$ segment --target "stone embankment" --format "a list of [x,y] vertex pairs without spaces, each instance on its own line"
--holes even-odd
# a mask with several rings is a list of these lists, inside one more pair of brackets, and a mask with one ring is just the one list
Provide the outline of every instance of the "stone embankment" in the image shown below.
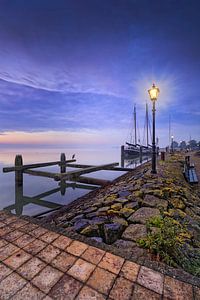
[[[199,187],[190,186],[185,180],[182,172],[183,168],[184,154],[176,154],[168,158],[165,162],[160,161],[158,167],[158,174],[154,175],[150,172],[150,164],[144,165],[114,181],[112,184],[91,193],[79,199],[74,203],[58,212],[41,220],[42,224],[49,223],[57,228],[61,228],[67,235],[75,237],[84,241],[94,242],[98,246],[112,250],[116,253],[125,256],[134,261],[156,265],[159,268],[166,268],[167,265],[174,267],[179,270],[184,270],[196,276],[200,276],[200,208]],[[195,156],[196,162],[200,163],[200,156]]]

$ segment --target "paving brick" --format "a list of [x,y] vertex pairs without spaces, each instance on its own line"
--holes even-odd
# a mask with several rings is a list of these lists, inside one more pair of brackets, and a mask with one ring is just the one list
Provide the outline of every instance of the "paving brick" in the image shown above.
[[66,251],[76,256],[80,256],[88,247],[89,246],[84,243],[77,241],[73,241],[70,245],[70,246],[66,248]]
[[14,272],[13,272],[3,280],[0,283],[0,294],[1,298],[0,299],[3,300],[8,299],[12,296],[24,286],[27,282],[27,281],[20,276]]
[[19,250],[21,250],[16,246],[14,245],[9,243],[9,245],[8,243],[5,247],[1,248],[0,255],[0,260],[3,260],[10,256],[15,252]]
[[47,243],[50,243],[54,241],[55,239],[59,237],[59,234],[56,233],[51,231],[49,231],[47,232],[41,236],[39,238],[43,241]]
[[3,247],[8,244],[8,242],[0,238],[0,248]]
[[99,293],[93,289],[87,286],[84,286],[77,297],[76,300],[105,300],[106,298],[105,296]]
[[18,230],[15,230],[11,232],[6,235],[5,238],[6,240],[11,242],[15,240],[24,234],[24,233]]
[[147,300],[145,299],[154,300],[161,300],[162,298],[162,296],[161,295],[154,292],[148,289],[136,284],[134,284],[134,288],[132,298],[131,296],[131,300]]
[[108,295],[109,292],[113,284],[116,277],[114,274],[101,268],[97,267],[89,279],[87,283],[90,286],[101,293]]
[[64,250],[65,248],[69,246],[72,241],[71,239],[65,236],[59,236],[52,244],[60,249]]
[[46,265],[46,264],[36,257],[34,257],[20,267],[17,271],[18,273],[27,279],[30,280],[42,270]]
[[30,223],[29,222],[25,220],[19,219],[17,219],[17,221],[13,223],[10,224],[11,227],[15,229],[19,228],[25,225],[26,224]]
[[5,260],[4,261],[5,264],[14,269],[17,269],[19,267],[25,262],[31,258],[31,255],[21,249],[20,250],[16,252],[11,256]]
[[98,264],[102,258],[105,253],[106,252],[102,250],[91,246],[89,246],[87,250],[82,254],[82,258],[83,258],[88,261],[94,264]]
[[138,276],[137,282],[141,285],[160,294],[162,294],[163,290],[163,286],[164,278],[163,274],[162,274],[150,269],[143,266],[140,269]]
[[40,240],[36,239],[35,240],[24,247],[23,249],[29,253],[33,255],[35,255],[47,246],[47,243],[44,242]]
[[25,247],[27,245],[32,242],[35,238],[28,234],[25,234],[23,235],[17,239],[13,241],[14,244],[21,248]]
[[99,262],[99,267],[101,267],[116,274],[118,274],[120,271],[124,261],[124,259],[120,257],[107,252],[104,256],[100,263]]
[[37,227],[38,229],[39,225],[31,223],[27,224],[24,226],[20,228],[20,230],[26,233],[28,233],[34,231]]
[[2,237],[12,231],[13,231],[13,228],[9,227],[10,226],[6,226],[1,228],[0,229],[0,237]]
[[121,270],[120,275],[132,281],[136,281],[140,266],[140,265],[137,264],[133,262],[127,261],[126,260]]
[[6,224],[0,221],[0,228],[7,226],[6,225]]
[[57,248],[51,245],[48,245],[47,247],[42,250],[42,251],[37,254],[37,256],[46,262],[49,263],[59,254],[60,254],[60,250]]
[[51,265],[55,267],[64,272],[66,272],[74,263],[77,259],[78,258],[68,253],[64,252],[63,252],[61,253],[54,259],[53,260],[51,263]]
[[52,289],[49,294],[50,297],[52,297],[52,299],[60,299],[74,300],[80,289],[81,289],[82,285],[80,282],[73,278],[68,275],[64,275],[57,283]]
[[32,279],[32,283],[38,287],[41,290],[46,293],[48,293],[52,287],[56,284],[63,274],[63,273],[55,269],[50,266],[46,266],[37,276]]
[[85,282],[89,277],[95,268],[95,265],[92,264],[81,259],[78,259],[75,263],[69,270],[67,273],[72,276],[81,281]]
[[15,294],[12,299],[15,300],[40,300],[44,298],[45,294],[40,291],[35,287],[32,284],[28,283],[28,284]]
[[130,296],[131,296],[133,287],[133,283],[130,281],[122,277],[119,277],[115,282],[113,287],[109,295],[110,298],[112,299],[119,300],[123,299],[124,300],[129,300]]
[[196,287],[194,287],[194,300],[200,300],[200,288]]
[[4,223],[6,224],[10,224],[17,221],[19,219],[15,216],[11,216],[7,217],[5,220],[4,218]]
[[4,265],[1,263],[0,264],[0,282],[8,275],[14,271],[12,270],[8,267]]
[[37,238],[43,235],[48,232],[48,230],[42,227],[39,227],[34,230],[28,233],[35,237]]
[[193,299],[193,295],[192,286],[186,283],[184,283],[180,281],[167,276],[165,277],[164,288],[164,298],[171,299],[176,300],[174,299],[184,300],[188,300]]

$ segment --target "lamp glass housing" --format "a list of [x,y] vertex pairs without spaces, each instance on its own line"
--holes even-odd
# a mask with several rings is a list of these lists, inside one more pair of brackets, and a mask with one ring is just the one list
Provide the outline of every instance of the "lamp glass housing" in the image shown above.
[[150,98],[152,101],[157,100],[158,96],[160,92],[159,88],[154,85],[156,84],[153,84],[151,89],[148,90],[148,91]]

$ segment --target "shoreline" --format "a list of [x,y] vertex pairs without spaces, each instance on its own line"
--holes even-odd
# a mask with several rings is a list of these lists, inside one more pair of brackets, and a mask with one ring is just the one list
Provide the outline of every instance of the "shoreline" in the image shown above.
[[[105,197],[109,195],[117,187],[123,182],[127,187],[128,181],[133,180],[137,181],[141,179],[141,175],[142,176],[149,173],[150,162],[144,164],[127,173],[122,175],[114,180],[114,181],[103,187],[91,192],[84,196],[77,199],[73,202],[48,216],[37,221],[40,225],[50,228],[63,234],[67,236],[80,241],[85,242],[91,245],[121,256],[132,261],[139,263],[145,266],[153,269],[168,275],[173,276],[184,281],[200,286],[200,278],[189,273],[183,270],[183,268],[178,267],[176,268],[168,266],[167,264],[161,261],[157,261],[155,257],[149,254],[148,251],[143,256],[139,257],[134,257],[131,251],[126,251],[126,247],[122,247],[118,248],[114,244],[107,244],[104,242],[100,242],[77,232],[73,230],[71,226],[68,228],[58,227],[59,224],[55,222],[57,220],[65,214],[67,215],[73,212],[73,210],[78,210],[77,214],[83,212],[86,207],[94,206],[99,197]],[[193,189],[183,180],[182,172],[177,181],[180,186],[184,186],[189,191]],[[180,156],[179,159],[177,157],[175,164],[180,165]],[[161,161],[159,169],[163,168]],[[168,162],[165,162],[166,170]],[[160,173],[156,178],[159,180]],[[172,157],[172,161],[175,159]],[[155,176],[153,180],[155,181]],[[146,187],[146,192],[148,189]]]

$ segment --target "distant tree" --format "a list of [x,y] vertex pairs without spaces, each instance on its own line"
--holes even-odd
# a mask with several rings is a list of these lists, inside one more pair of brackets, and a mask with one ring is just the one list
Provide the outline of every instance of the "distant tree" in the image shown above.
[[189,146],[191,150],[198,148],[197,147],[197,141],[195,140],[190,140],[189,142]]
[[186,142],[185,141],[181,141],[180,144],[180,146],[179,146],[181,150],[185,150],[187,146]]

